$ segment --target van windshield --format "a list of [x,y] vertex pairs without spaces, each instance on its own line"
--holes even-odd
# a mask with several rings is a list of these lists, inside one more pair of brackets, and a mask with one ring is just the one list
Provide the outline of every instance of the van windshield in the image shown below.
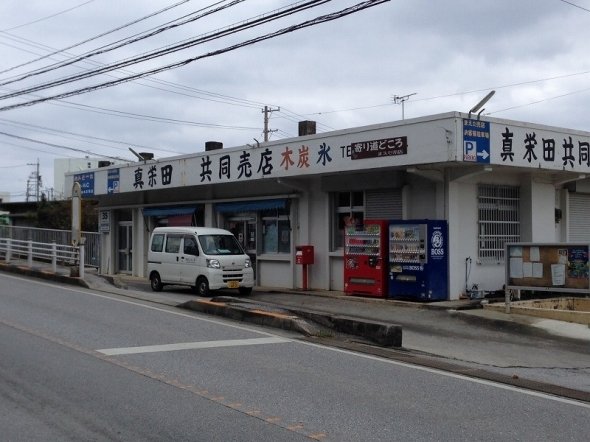
[[204,253],[208,255],[242,255],[244,252],[237,240],[233,235],[225,234],[214,234],[210,235],[199,235],[198,238]]

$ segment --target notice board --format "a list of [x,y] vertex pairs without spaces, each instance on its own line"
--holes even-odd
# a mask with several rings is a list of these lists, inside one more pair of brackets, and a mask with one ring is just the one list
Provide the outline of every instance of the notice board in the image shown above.
[[590,292],[590,285],[588,261],[589,244],[558,243],[550,244],[522,243],[506,244],[506,289],[521,289],[572,292]]
[[557,243],[551,244],[519,243],[506,244],[506,289],[523,289],[570,292],[590,292],[589,267],[588,261],[590,244]]

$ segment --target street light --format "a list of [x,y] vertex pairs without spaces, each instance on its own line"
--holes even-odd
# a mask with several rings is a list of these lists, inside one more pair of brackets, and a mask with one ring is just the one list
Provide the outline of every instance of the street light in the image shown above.
[[485,109],[483,109],[483,107],[492,97],[495,93],[495,90],[493,90],[490,92],[479,102],[469,111],[469,119],[471,119],[471,114],[479,111],[478,116],[478,121],[481,114]]

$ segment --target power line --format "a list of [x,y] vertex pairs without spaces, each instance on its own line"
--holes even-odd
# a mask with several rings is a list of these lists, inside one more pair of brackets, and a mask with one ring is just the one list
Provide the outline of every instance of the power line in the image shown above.
[[587,12],[590,12],[590,9],[588,9],[578,5],[566,0],[559,0],[562,1],[564,3],[568,4],[574,7],[578,8]]
[[0,166],[0,169],[10,168],[21,167],[28,167],[28,164],[17,164],[19,165],[2,166]]
[[92,152],[67,146],[60,145],[56,144],[33,139],[12,134],[0,131],[0,135],[3,135],[8,137],[30,142],[45,145],[51,147],[68,150],[72,151],[100,157],[112,159],[120,161],[130,161],[122,158],[105,155],[99,154]]
[[[153,89],[203,100],[237,106],[253,108],[259,109],[263,103],[245,99],[197,89],[193,87],[156,78],[146,78],[145,80],[150,83],[159,84],[181,90],[181,91],[168,89],[164,87],[159,87],[141,82],[135,82],[135,84]],[[40,49],[49,48],[51,51],[56,49],[25,39],[18,37],[25,44],[36,47]],[[84,60],[84,62],[95,66],[104,66],[106,65],[92,60]],[[135,72],[121,68],[122,73],[132,74]],[[6,45],[22,51],[33,52],[11,45]],[[195,92],[192,94],[180,91]],[[105,74],[115,78],[112,74]],[[205,97],[198,95],[199,94],[205,95]]]
[[[66,84],[95,76],[167,55],[198,45],[225,37],[278,19],[289,15],[319,6],[333,0],[310,0],[305,2],[266,16],[261,16],[251,20],[247,20],[236,25],[220,30],[186,41],[137,56],[119,61],[93,70],[64,77],[7,94],[0,96],[0,99],[14,98],[31,92],[35,92]],[[197,57],[189,61],[181,62],[177,67],[203,57]],[[155,70],[155,73],[170,69],[173,67],[168,67],[161,70]],[[11,82],[3,82],[0,86],[8,84]],[[135,79],[152,74],[147,74],[133,79]],[[218,51],[212,52],[217,55]],[[222,51],[218,53],[223,53],[228,51]],[[209,15],[210,12],[202,15]]]
[[[238,126],[224,125],[211,123],[197,122],[186,120],[181,120],[144,114],[135,113],[89,105],[62,100],[48,103],[51,105],[69,108],[74,108],[80,110],[104,115],[115,116],[123,118],[168,124],[183,125],[187,125],[196,127],[232,130],[255,130],[259,129],[258,127]],[[39,95],[31,94],[29,95],[40,97]],[[157,149],[162,150],[167,151],[164,149]]]
[[[0,74],[8,72],[23,66],[25,66],[66,51],[115,32],[138,23],[142,21],[160,14],[192,0],[183,0],[179,2],[147,15],[110,30],[88,39],[82,41],[59,50],[54,51],[53,53],[47,54],[36,59],[9,68],[1,71]],[[12,29],[9,29],[0,31],[4,33]],[[91,0],[83,4],[85,4],[95,0]]]
[[[423,98],[415,99],[414,102],[435,100],[438,99],[466,95],[475,93],[486,92],[490,90],[502,89],[507,88],[532,84],[577,76],[590,74],[590,71],[582,71],[580,72],[567,74],[539,79],[525,81],[477,89],[453,93],[432,96]],[[351,108],[322,111],[307,114],[308,116],[321,115],[335,113],[370,109],[391,106],[391,103],[384,103],[382,104],[370,105]],[[586,89],[578,91],[583,93]],[[570,94],[576,93],[575,91]]]
[[530,102],[525,104],[519,105],[514,106],[491,112],[484,113],[486,115],[490,115],[511,110],[541,103],[564,97],[569,96],[583,92],[590,91],[590,87],[585,89],[579,90],[547,98]]
[[[97,55],[104,54],[150,37],[185,24],[195,21],[228,8],[246,0],[234,0],[229,4],[207,11],[205,11],[213,6],[211,5],[189,14],[189,16],[202,12],[202,13],[191,18],[168,26],[157,28],[154,32],[147,31],[142,34],[135,34],[134,36],[119,40],[110,44],[102,46],[94,50],[81,55],[72,57],[63,61],[34,70],[19,76],[15,76],[3,81],[0,86],[11,84],[35,76],[39,75],[74,64]],[[213,5],[222,3],[227,0],[224,0]],[[76,47],[78,44],[72,46]]]
[[[322,23],[335,20],[360,11],[390,1],[388,0],[367,0],[345,9],[332,13],[321,16],[258,37],[195,57],[184,60],[123,78],[78,89],[44,98],[2,107],[0,107],[0,111],[3,111],[32,105],[51,100],[65,98],[117,85],[155,74],[187,65],[195,61],[229,52],[247,46],[251,45],[289,33]],[[6,95],[0,98],[8,98],[28,93],[35,90],[40,90],[37,88],[30,88],[30,90],[19,91],[18,93]],[[116,66],[111,69],[116,69],[120,66]]]
[[13,30],[27,26],[49,19],[68,12],[75,9],[79,8],[85,5],[94,1],[95,0],[90,0],[78,5],[62,11],[55,13],[51,15],[40,18],[33,21],[22,24],[9,28],[1,30],[0,31],[0,32],[4,32]]
[[[31,128],[47,133],[59,134],[66,139],[83,140],[83,142],[113,149],[123,150],[127,152],[129,146],[138,147],[146,149],[169,152],[178,154],[180,153],[174,151],[137,144],[119,140],[115,140],[77,133],[56,129],[38,125],[0,118],[0,124],[11,125],[9,126]],[[126,147],[119,147],[85,140],[83,139],[88,139],[107,142],[110,143],[123,145]],[[71,135],[71,138],[63,135]]]

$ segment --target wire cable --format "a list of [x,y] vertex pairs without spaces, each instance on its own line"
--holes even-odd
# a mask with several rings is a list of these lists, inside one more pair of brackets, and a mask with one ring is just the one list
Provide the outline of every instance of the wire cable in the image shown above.
[[[8,72],[13,70],[36,62],[66,51],[115,32],[138,23],[147,19],[155,16],[174,8],[192,0],[183,0],[174,4],[137,19],[95,36],[77,43],[45,55],[38,58],[0,71],[0,74]],[[0,30],[1,34],[6,32],[16,28]],[[85,4],[95,0],[91,0],[83,4]]]
[[[43,90],[88,78],[108,72],[157,58],[195,46],[252,28],[304,10],[313,8],[333,0],[310,0],[304,3],[298,4],[275,13],[258,17],[252,20],[248,20],[227,28],[209,33],[199,37],[137,56],[119,61],[93,70],[65,77],[44,83],[1,96],[0,99],[12,98],[29,93]],[[199,15],[195,19],[204,17],[218,10],[208,11]],[[14,81],[0,82],[0,86],[7,85]]]
[[94,152],[86,151],[81,149],[55,144],[33,139],[12,134],[1,131],[0,130],[0,134],[8,137],[30,142],[44,145],[56,148],[63,149],[95,156],[112,159],[120,161],[129,161],[122,158],[99,154]]
[[[166,31],[200,19],[212,14],[218,12],[245,1],[246,0],[235,0],[228,4],[209,11],[205,11],[213,6],[211,5],[189,14],[189,16],[201,12],[201,14],[186,20],[167,26],[158,28],[151,32],[147,31],[137,37],[135,36],[119,40],[110,44],[102,46],[94,50],[81,55],[72,57],[64,61],[58,62],[29,72],[3,81],[0,86],[11,84],[35,76],[39,75],[74,64],[97,55],[104,54],[109,52],[153,36]],[[222,3],[227,0],[223,0],[213,5]]]
[[[257,37],[217,50],[202,55],[166,65],[123,78],[94,85],[58,94],[40,99],[32,100],[16,104],[0,107],[0,111],[4,111],[32,105],[51,100],[66,98],[117,85],[187,65],[198,60],[219,55],[225,53],[247,46],[251,45],[289,33],[322,23],[335,20],[371,7],[390,1],[391,0],[367,0],[345,9],[332,13],[321,16]],[[31,90],[24,90],[1,98],[7,98],[29,93]],[[30,88],[34,90],[40,90],[36,88]]]
[[17,29],[49,19],[68,12],[81,7],[94,1],[95,0],[90,0],[78,5],[62,11],[55,13],[51,15],[40,18],[33,21],[22,24],[6,29],[0,30],[0,32],[4,32],[13,30]]

